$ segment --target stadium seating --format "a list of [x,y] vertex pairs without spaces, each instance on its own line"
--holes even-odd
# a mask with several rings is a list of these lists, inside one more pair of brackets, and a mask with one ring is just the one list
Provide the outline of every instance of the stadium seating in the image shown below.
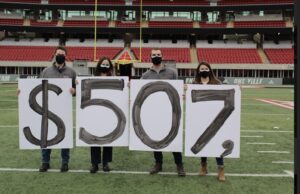
[[244,27],[242,28],[247,27],[284,27],[286,26],[284,21],[237,21],[235,22],[234,23],[234,27]]
[[193,23],[191,22],[187,22],[171,21],[150,21],[149,23],[149,27],[164,28],[193,28]]
[[44,27],[51,26],[57,26],[57,21],[43,21],[31,20],[30,24],[32,25],[30,26],[40,26]]
[[[49,0],[49,4],[95,4],[95,0]],[[125,0],[99,0],[98,3],[99,4],[112,4],[123,5],[125,4]]]
[[0,61],[51,61],[55,50],[55,47],[45,46],[0,46]]
[[[161,48],[163,55],[164,60],[174,60],[178,63],[189,63],[191,62],[190,49],[188,48]],[[150,54],[152,49],[153,48],[142,48],[142,62],[151,62]],[[140,49],[138,48],[132,48],[133,51],[138,59],[139,59],[140,55]]]
[[117,21],[116,23],[116,27],[120,27],[125,28],[129,27],[130,28],[139,28],[140,26],[140,22],[125,22]]
[[[75,27],[79,26],[84,27],[94,27],[95,24],[94,21],[90,20],[89,21],[79,20],[66,20],[64,23],[64,27]],[[100,27],[108,27],[109,22],[107,21],[97,21],[97,26]]]
[[12,25],[19,26],[23,25],[24,20],[22,19],[12,19],[4,18],[0,18],[0,25]]
[[0,0],[0,2],[7,2],[16,3],[14,2],[23,3],[41,3],[41,0]]
[[294,62],[294,49],[290,48],[292,49],[264,49],[265,52],[270,62],[270,63],[277,64],[293,64]]
[[218,5],[233,5],[250,4],[275,4],[290,3],[288,4],[293,3],[293,0],[222,0],[218,2]]
[[[76,59],[80,59],[92,61],[94,60],[94,48],[92,47],[68,47],[67,45],[68,55],[68,59],[72,61]],[[110,57],[108,58],[112,59],[124,48],[118,47],[120,48],[114,47],[116,48],[108,47],[97,47],[96,58],[103,56]]]
[[[209,1],[205,0],[175,0],[171,1],[163,0],[144,0],[142,1],[143,5],[209,5]],[[141,0],[138,0],[134,1],[134,4],[140,4],[141,2]]]
[[258,64],[262,62],[260,58],[256,49],[243,49],[235,48],[237,49],[231,48],[232,49],[224,48],[219,48],[221,49],[215,48],[198,48],[197,50],[198,56],[198,60],[201,61],[206,61],[210,63],[223,64],[233,63],[237,64],[244,63],[254,63]]
[[227,23],[223,22],[217,23],[213,23],[199,22],[200,28],[226,28]]

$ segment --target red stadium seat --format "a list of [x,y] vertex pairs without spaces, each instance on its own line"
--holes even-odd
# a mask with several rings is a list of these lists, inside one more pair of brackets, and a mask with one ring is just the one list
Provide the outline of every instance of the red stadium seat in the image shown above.
[[235,21],[234,23],[234,27],[244,27],[242,28],[247,27],[284,27],[286,26],[284,21]]
[[293,64],[294,62],[294,49],[290,48],[292,49],[264,49],[265,52],[270,62],[270,63],[277,64]]
[[24,20],[22,19],[12,19],[0,18],[0,25],[9,25],[22,26],[24,22]]
[[149,27],[164,28],[193,28],[193,23],[188,21],[150,21],[149,23]]
[[289,4],[293,3],[293,0],[222,0],[218,2],[218,5],[239,5],[252,4],[250,5],[255,4],[287,4],[285,3]]
[[45,27],[50,26],[57,26],[58,21],[41,21],[31,20],[30,24],[32,25],[30,26],[41,26]]
[[[161,48],[163,55],[163,59],[166,60],[174,60],[178,63],[189,63],[191,62],[190,49],[188,48]],[[152,48],[142,48],[142,62],[151,62],[150,55]],[[138,59],[140,58],[140,49],[138,48],[132,48],[133,51]]]
[[261,60],[256,49],[243,49],[215,48],[198,48],[197,50],[198,56],[198,60],[201,61],[206,61],[210,63],[224,64],[233,63],[237,64],[238,63],[256,63],[258,64],[263,62]]
[[[79,26],[86,27],[94,27],[95,23],[93,20],[66,20],[64,23],[64,27],[75,27]],[[97,21],[97,26],[100,27],[108,27],[109,22],[107,21]]]
[[55,49],[55,47],[45,46],[0,46],[0,61],[50,61],[52,60]]

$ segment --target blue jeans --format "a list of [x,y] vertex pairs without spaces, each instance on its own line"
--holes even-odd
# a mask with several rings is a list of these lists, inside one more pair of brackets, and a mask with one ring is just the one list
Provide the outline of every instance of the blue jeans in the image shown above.
[[[224,166],[224,161],[222,157],[216,157],[216,161],[218,166]],[[207,163],[207,157],[201,157],[201,163]]]
[[[42,158],[42,163],[46,163],[49,164],[50,162],[51,149],[43,149],[41,150]],[[69,157],[69,155],[70,149],[61,149],[61,152],[62,164],[68,164],[69,160],[70,155]]]

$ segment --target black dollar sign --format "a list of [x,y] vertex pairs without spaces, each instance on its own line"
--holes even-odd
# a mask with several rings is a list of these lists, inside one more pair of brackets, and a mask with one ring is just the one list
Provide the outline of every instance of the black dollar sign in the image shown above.
[[[39,114],[42,115],[41,132],[41,136],[40,140],[33,136],[31,132],[30,127],[24,127],[23,131],[25,136],[28,141],[35,145],[40,145],[41,148],[46,148],[47,146],[51,146],[57,144],[63,140],[65,136],[65,126],[63,121],[56,115],[50,111],[48,109],[48,90],[50,90],[54,92],[58,95],[63,91],[57,86],[52,84],[48,84],[48,80],[42,80],[42,84],[41,84],[37,86],[30,92],[29,99],[29,104],[32,109]],[[58,129],[57,134],[53,139],[49,140],[47,140],[48,134],[48,119],[52,120],[57,126]],[[42,101],[43,106],[42,107],[37,103],[36,98],[36,97],[40,91],[41,92],[42,91]]]

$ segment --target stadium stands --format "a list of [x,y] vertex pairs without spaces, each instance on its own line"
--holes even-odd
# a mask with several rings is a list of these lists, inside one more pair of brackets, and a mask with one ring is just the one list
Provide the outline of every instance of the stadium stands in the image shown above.
[[22,3],[41,3],[41,0],[0,0],[0,2],[4,2],[15,3],[15,2]]
[[[49,4],[95,4],[95,0],[49,0]],[[125,0],[99,0],[98,4],[112,4],[123,5],[125,4]]]
[[24,20],[22,19],[12,19],[4,18],[0,18],[0,25],[8,25],[12,26],[11,25],[15,26],[19,26],[23,25]]
[[201,28],[226,28],[227,23],[225,22],[211,23],[203,22],[199,22],[200,29]]
[[[209,5],[210,2],[207,0],[175,0],[171,1],[155,0],[143,0],[142,3],[145,5],[176,5]],[[139,4],[141,3],[141,0],[132,1],[134,2],[134,4]]]
[[30,22],[31,26],[40,26],[44,27],[51,26],[57,26],[58,21],[45,21],[31,20]]
[[284,27],[286,26],[284,21],[235,21],[234,23],[234,27]]
[[198,60],[201,61],[206,61],[213,64],[222,64],[235,63],[239,64],[244,63],[250,63],[248,64],[254,63],[258,64],[263,62],[261,60],[256,49],[243,49],[233,48],[229,49],[223,48],[198,48],[197,50],[198,56]]
[[148,27],[161,28],[167,28],[165,27],[170,28],[193,28],[193,23],[191,22],[187,22],[171,21],[150,21],[148,25],[150,26]]
[[294,49],[290,48],[292,49],[264,49],[265,52],[269,60],[272,64],[293,64],[294,62]]
[[[190,49],[188,48],[161,48],[163,55],[163,59],[166,60],[174,60],[178,63],[189,63],[191,62]],[[150,55],[152,48],[142,48],[142,62],[151,62]],[[140,55],[140,49],[138,48],[132,48],[133,51],[138,59],[139,59]]]
[[[94,59],[94,48],[92,47],[75,47],[67,46],[68,54],[68,59],[72,61],[77,59],[93,61]],[[119,47],[120,48],[104,47],[97,47],[96,57],[98,58],[100,56],[106,56],[112,59],[114,58],[114,56],[118,54],[123,48]]]
[[116,27],[120,27],[125,28],[129,27],[130,28],[136,28],[140,27],[140,22],[127,22],[117,21],[116,23]]
[[278,4],[293,3],[293,0],[222,0],[218,2],[218,5],[238,5],[245,4],[243,5],[252,4]]
[[[63,26],[66,27],[94,27],[95,23],[95,22],[91,20],[87,21],[81,20],[67,20],[65,21]],[[100,27],[108,27],[109,22],[107,21],[97,21],[97,26]]]
[[55,50],[55,47],[47,46],[0,46],[0,61],[51,61]]

